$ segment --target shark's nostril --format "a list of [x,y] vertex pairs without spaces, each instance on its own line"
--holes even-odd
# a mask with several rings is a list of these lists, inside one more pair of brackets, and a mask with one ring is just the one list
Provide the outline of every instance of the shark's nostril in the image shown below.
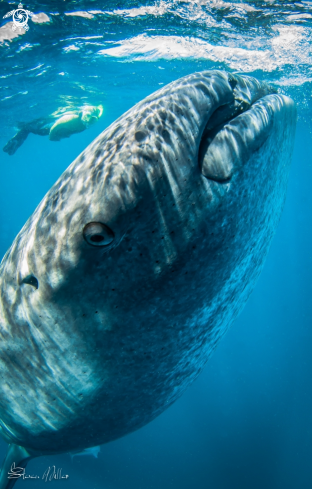
[[21,280],[21,284],[28,284],[32,286],[36,289],[40,288],[39,287],[39,283],[38,280],[34,275],[30,274]]

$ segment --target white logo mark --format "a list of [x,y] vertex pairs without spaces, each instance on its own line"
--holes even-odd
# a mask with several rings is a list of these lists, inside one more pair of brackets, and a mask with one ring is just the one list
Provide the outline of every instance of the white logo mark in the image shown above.
[[20,2],[17,9],[11,11],[6,14],[5,14],[3,18],[7,18],[11,16],[13,17],[13,21],[12,30],[15,31],[18,27],[23,28],[26,32],[29,28],[28,24],[27,26],[28,18],[34,15],[33,13],[28,10],[23,9],[23,6]]

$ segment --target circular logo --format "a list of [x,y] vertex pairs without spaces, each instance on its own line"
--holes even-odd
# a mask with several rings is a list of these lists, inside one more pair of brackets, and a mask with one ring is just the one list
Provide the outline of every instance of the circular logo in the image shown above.
[[27,27],[28,18],[28,14],[26,10],[22,9],[18,9],[14,11],[13,16],[13,21],[17,28],[18,27],[22,27],[25,29],[26,25]]

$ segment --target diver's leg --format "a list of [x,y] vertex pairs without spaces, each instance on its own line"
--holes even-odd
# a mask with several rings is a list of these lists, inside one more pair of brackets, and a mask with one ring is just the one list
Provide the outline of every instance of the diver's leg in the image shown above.
[[45,136],[49,135],[50,130],[55,121],[54,117],[49,116],[49,117],[38,119],[29,123],[27,123],[27,127],[25,124],[25,129],[27,129],[29,133],[32,133],[36,135]]
[[4,145],[3,151],[8,153],[9,155],[13,155],[26,139],[29,133],[29,131],[25,129],[22,129],[17,132],[15,136],[9,140],[5,146]]
[[26,139],[29,133],[32,133],[36,135],[46,136],[49,135],[50,129],[55,121],[55,117],[49,117],[37,119],[27,123],[19,123],[20,128],[14,137],[8,141],[8,143],[4,146],[3,151],[8,153],[9,155],[13,155],[16,151],[23,143]]

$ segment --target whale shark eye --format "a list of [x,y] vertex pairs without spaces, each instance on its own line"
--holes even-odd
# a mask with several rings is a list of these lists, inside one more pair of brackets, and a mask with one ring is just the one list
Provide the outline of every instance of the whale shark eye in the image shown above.
[[87,243],[94,246],[106,246],[110,244],[114,239],[114,233],[109,227],[102,223],[98,222],[91,222],[86,225],[83,230],[83,236]]

